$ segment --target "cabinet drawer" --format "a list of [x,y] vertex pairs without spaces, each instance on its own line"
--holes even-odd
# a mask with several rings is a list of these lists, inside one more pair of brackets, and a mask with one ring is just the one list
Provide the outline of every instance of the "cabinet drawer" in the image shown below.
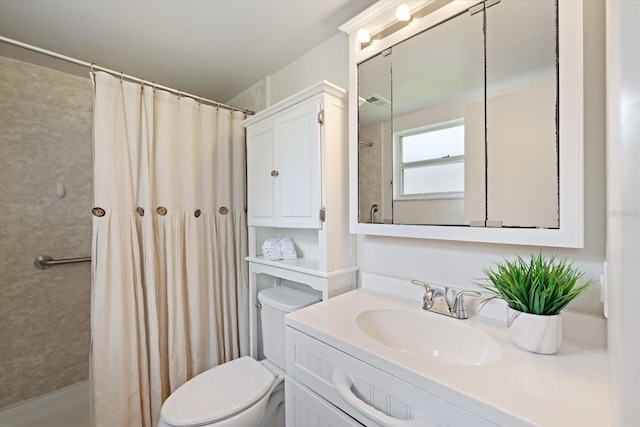
[[448,427],[466,426],[485,427],[496,425],[417,387],[413,386],[374,367],[290,327],[286,327],[287,358],[286,365],[287,375],[309,388],[366,426],[403,425],[433,427],[437,426]]
[[286,423],[287,427],[310,427],[314,426],[331,427],[362,427],[362,425],[308,389],[287,376],[285,380],[286,412]]

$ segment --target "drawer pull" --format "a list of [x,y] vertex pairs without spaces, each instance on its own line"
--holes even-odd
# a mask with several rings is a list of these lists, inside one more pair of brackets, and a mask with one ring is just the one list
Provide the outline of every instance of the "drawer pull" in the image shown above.
[[351,389],[352,383],[350,379],[345,373],[334,367],[333,371],[332,380],[333,385],[337,393],[346,403],[366,417],[383,427],[442,427],[441,424],[431,419],[422,417],[410,420],[405,420],[392,417],[371,406],[356,396]]

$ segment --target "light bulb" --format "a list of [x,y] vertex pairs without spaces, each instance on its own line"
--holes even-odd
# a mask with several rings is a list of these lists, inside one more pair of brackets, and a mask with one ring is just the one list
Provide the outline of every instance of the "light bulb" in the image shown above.
[[371,38],[369,33],[367,29],[366,28],[362,28],[358,30],[357,34],[357,38],[360,43],[365,44],[370,42]]
[[410,9],[408,5],[403,3],[398,6],[396,10],[396,18],[400,21],[404,22],[412,20],[411,19],[411,14]]

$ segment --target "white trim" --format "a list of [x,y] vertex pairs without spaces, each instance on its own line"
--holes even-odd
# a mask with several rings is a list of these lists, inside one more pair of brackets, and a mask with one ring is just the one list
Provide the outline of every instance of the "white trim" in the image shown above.
[[285,99],[270,107],[244,120],[241,124],[245,127],[255,124],[284,110],[292,106],[308,99],[313,96],[324,92],[339,99],[345,99],[347,96],[347,91],[334,84],[327,81],[322,81]]

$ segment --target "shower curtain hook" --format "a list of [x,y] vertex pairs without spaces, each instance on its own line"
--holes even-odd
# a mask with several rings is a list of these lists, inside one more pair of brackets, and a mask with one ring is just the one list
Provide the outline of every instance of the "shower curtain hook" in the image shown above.
[[153,83],[153,91],[155,94],[156,90],[156,85],[155,81],[151,83]]
[[90,68],[90,73],[94,73],[94,69],[95,63],[91,63]]
[[121,70],[120,75],[120,83],[124,82],[123,81],[123,73]]

